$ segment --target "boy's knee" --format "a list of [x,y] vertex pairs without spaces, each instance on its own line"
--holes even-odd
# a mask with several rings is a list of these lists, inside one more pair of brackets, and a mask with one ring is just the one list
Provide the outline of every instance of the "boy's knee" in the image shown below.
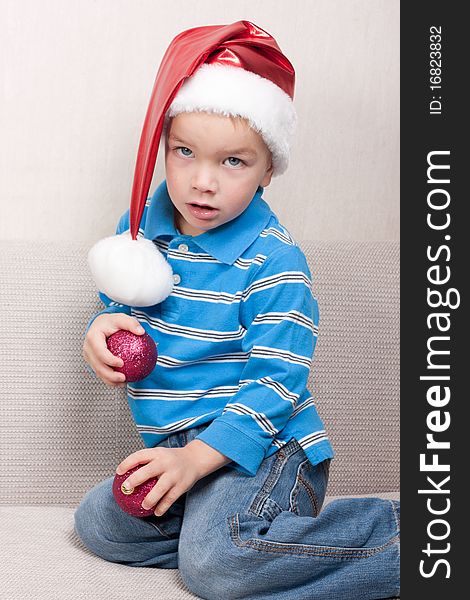
[[212,529],[207,536],[202,532],[196,532],[190,535],[186,534],[181,536],[178,552],[178,567],[183,580],[191,592],[208,600],[229,600],[240,597],[240,574],[237,565],[237,550],[229,539],[227,523],[227,532],[223,531],[224,523]]
[[74,521],[75,531],[85,546],[94,553],[103,556],[103,543],[109,534],[110,527],[112,527],[112,513],[116,504],[112,492],[112,480],[105,480],[90,490],[84,497],[74,513]]

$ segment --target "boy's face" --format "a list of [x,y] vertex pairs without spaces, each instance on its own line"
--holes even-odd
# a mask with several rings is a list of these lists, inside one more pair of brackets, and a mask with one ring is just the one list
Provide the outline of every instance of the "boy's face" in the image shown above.
[[271,154],[260,135],[250,128],[247,121],[243,119],[232,120],[228,117],[201,112],[179,114],[171,120],[165,142],[165,158],[166,178],[169,195],[175,208],[175,225],[182,234],[196,236],[223,224],[239,216],[248,206],[259,186],[266,187],[270,183],[272,175]]

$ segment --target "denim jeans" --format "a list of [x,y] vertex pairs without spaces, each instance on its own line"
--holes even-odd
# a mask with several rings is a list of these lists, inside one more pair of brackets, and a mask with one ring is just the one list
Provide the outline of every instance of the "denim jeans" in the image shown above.
[[[226,466],[201,479],[161,517],[152,516],[142,519],[130,516],[119,508],[112,495],[112,478],[103,481],[86,494],[75,513],[75,529],[84,544],[97,555],[109,561],[140,567],[179,568],[182,579],[193,593],[208,600],[375,600],[399,595],[399,502],[372,498],[348,498],[335,500],[321,510],[327,486],[329,460],[313,467],[296,440],[292,440],[275,454],[265,459],[254,478]],[[167,447],[182,447],[197,436],[203,426],[172,435],[159,445]]]

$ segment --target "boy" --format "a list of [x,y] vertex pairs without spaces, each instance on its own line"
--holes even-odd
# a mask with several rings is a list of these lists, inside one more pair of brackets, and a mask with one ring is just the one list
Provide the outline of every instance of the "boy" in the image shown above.
[[[146,448],[130,455],[117,468],[118,474],[142,464],[125,482],[130,489],[155,476],[159,479],[141,505],[154,508],[155,515],[141,520],[123,513],[112,497],[112,477],[89,491],[76,512],[76,530],[86,545],[102,558],[135,566],[178,567],[187,586],[200,597],[221,600],[232,598],[383,598],[398,593],[398,503],[374,499],[339,500],[321,512],[333,452],[307,387],[318,324],[318,308],[311,289],[311,276],[303,253],[262,198],[263,189],[288,166],[288,139],[296,119],[293,108],[294,70],[270,35],[247,20],[230,25],[195,28],[176,36],[165,55],[153,90],[156,95],[168,83],[169,98],[159,97],[160,112],[154,117],[152,101],[144,128],[137,167],[130,213],[126,213],[119,223],[115,242],[131,245],[133,257],[128,277],[97,278],[107,308],[92,320],[85,339],[83,356],[101,379],[111,385],[124,385],[124,376],[112,370],[123,363],[106,349],[106,338],[119,329],[151,334],[158,343],[159,361],[148,378],[128,386],[129,404]],[[148,171],[153,168],[160,131],[164,133],[166,178],[143,208],[141,200],[149,191],[139,177],[149,182]],[[135,266],[134,250],[144,240],[159,248],[166,259],[166,266],[147,269]],[[183,54],[183,70],[192,64],[183,87],[171,78],[181,65],[174,63]],[[135,283],[133,271],[143,271],[144,282]],[[108,271],[101,265],[91,265],[96,274]],[[150,287],[158,276],[163,280],[156,291]],[[145,237],[137,241],[136,223]],[[125,279],[123,290],[115,285],[118,279]],[[201,62],[193,69],[195,56]]]

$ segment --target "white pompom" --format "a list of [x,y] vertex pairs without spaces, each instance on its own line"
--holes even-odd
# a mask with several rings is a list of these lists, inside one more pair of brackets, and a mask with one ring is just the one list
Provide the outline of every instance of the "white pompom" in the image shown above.
[[161,302],[169,296],[173,289],[173,274],[170,266],[156,246],[151,240],[140,238],[133,240],[129,232],[105,238],[97,242],[90,250],[88,254],[88,262],[95,282],[99,290],[115,301],[125,305],[138,307],[151,306]]

